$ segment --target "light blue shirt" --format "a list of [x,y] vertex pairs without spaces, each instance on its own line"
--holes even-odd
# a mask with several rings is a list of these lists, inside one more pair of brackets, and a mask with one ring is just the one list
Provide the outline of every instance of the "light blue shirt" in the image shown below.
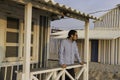
[[75,57],[77,59],[80,64],[81,60],[79,55],[78,48],[76,42],[77,41],[73,41],[73,43],[71,40],[67,39],[63,40],[62,39],[59,49],[59,53],[58,51],[59,55],[59,62],[60,64],[64,64],[69,65],[74,64]]

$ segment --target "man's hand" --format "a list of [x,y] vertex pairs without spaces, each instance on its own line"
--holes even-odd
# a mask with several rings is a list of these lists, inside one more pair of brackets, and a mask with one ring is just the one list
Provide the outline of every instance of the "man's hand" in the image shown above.
[[61,64],[62,68],[66,68],[66,64],[62,64],[62,66]]
[[80,62],[80,65],[86,64],[84,62]]

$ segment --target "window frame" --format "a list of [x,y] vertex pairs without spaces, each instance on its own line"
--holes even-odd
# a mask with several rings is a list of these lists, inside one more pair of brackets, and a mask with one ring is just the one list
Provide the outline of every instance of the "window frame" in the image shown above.
[[[5,35],[4,42],[5,46],[4,47],[5,52],[4,50],[4,57],[3,62],[7,62],[5,61],[9,62],[22,61],[23,61],[24,57],[23,58],[24,54],[23,51],[24,53],[23,49],[24,50],[23,46],[24,48],[24,42],[23,44],[24,38],[24,20],[19,18],[15,17],[7,16],[6,19]],[[34,35],[33,38],[33,44],[32,42],[31,47],[33,47],[33,51],[32,49],[33,53],[32,52],[33,55],[31,57],[31,61],[33,62],[37,62],[38,60],[39,59],[35,57],[39,54],[38,53],[37,49],[38,51],[37,47],[38,49],[37,44],[38,44],[37,37],[40,36],[36,34],[38,33],[37,30],[38,32],[37,25],[37,20],[33,20],[34,24],[33,27],[34,31],[30,33],[33,35]],[[17,46],[18,48],[18,57],[6,57],[6,47],[8,46]],[[19,21],[18,25],[19,23],[19,29],[18,30],[16,29],[7,28],[7,22],[8,18],[7,20],[8,17],[11,18],[20,20]],[[6,42],[7,32],[13,32],[18,33],[18,43],[12,43]]]

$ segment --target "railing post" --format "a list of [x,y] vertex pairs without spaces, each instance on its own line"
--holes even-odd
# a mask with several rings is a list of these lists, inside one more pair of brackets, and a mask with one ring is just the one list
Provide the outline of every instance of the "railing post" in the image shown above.
[[55,79],[57,75],[57,71],[56,70],[53,74],[52,80],[56,80]]
[[65,71],[62,76],[62,80],[65,80]]

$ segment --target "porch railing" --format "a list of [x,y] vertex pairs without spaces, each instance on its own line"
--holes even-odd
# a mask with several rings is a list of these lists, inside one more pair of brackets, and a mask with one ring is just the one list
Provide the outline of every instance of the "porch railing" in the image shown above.
[[[5,63],[0,63],[0,80],[1,80],[2,77],[2,80],[17,80],[17,76],[18,76],[16,72],[18,71],[22,71],[23,69],[23,62],[3,62]],[[32,62],[31,63],[31,69],[35,69],[38,68],[38,63]]]
[[[86,64],[82,65],[72,65],[65,68],[60,68],[46,69],[35,70],[31,71],[30,75],[31,73],[31,80],[60,80],[58,79],[62,78],[62,80],[65,80],[65,74],[72,80],[79,80],[79,79],[81,75],[86,69],[85,66],[86,68]],[[75,73],[75,78],[70,75],[67,71],[66,69],[71,69],[72,68],[80,68],[79,71],[77,71],[76,75]],[[37,78],[37,75],[40,75],[42,78],[41,79]]]

